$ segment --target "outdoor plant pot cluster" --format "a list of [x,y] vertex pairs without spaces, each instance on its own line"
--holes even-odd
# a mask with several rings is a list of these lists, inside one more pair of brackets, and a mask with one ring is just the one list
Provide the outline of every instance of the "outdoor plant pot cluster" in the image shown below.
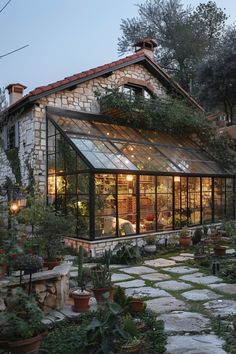
[[179,243],[181,247],[185,248],[189,247],[192,243],[192,241],[190,233],[187,227],[188,226],[186,226],[182,228],[179,235]]
[[46,326],[41,322],[43,318],[43,314],[32,295],[27,295],[21,288],[17,288],[5,298],[5,303],[6,309],[0,313],[0,348],[5,349],[11,352],[11,354],[26,354],[30,353],[34,354],[38,354],[41,341],[46,332]]

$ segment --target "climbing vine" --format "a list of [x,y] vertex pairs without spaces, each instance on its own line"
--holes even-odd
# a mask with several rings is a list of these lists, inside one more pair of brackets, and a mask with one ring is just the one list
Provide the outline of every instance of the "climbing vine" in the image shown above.
[[8,159],[10,166],[15,177],[16,183],[17,185],[21,185],[22,184],[21,177],[20,161],[19,156],[19,150],[18,148],[14,148],[6,151],[6,155]]

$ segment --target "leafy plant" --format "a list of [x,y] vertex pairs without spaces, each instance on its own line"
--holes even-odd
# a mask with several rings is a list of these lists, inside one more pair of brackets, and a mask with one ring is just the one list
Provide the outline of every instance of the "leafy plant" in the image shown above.
[[179,236],[182,238],[189,238],[190,237],[189,232],[189,230],[187,226],[183,227],[180,231]]
[[137,245],[133,245],[130,241],[125,243],[118,243],[113,250],[113,255],[112,260],[119,264],[137,264],[141,263],[142,259],[139,248]]
[[114,295],[113,300],[123,308],[127,305],[127,296],[126,296],[124,288],[120,287],[121,286],[116,286],[114,291]]
[[147,245],[155,245],[156,243],[156,237],[153,235],[151,235],[145,238],[145,240]]
[[112,276],[110,269],[105,265],[97,265],[96,267],[91,270],[91,273],[93,285],[94,288],[108,288],[112,287],[111,274]]
[[4,300],[6,307],[5,311],[0,312],[0,338],[4,340],[12,340],[30,338],[41,333],[46,329],[45,325],[41,322],[43,318],[43,314],[32,295],[27,295],[23,289],[17,288],[13,293],[9,294]]
[[195,245],[201,242],[202,234],[203,236],[202,228],[196,228],[192,237],[192,241],[193,245]]
[[13,266],[15,270],[33,271],[35,272],[43,268],[43,258],[36,255],[28,254],[24,254],[18,256],[14,259]]

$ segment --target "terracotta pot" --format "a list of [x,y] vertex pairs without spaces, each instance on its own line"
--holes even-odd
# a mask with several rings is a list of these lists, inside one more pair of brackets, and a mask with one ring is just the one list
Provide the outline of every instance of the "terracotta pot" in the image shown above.
[[7,275],[8,272],[8,265],[7,264],[3,264],[1,265],[0,266],[0,279],[4,277],[6,273]]
[[46,259],[45,258],[43,266],[46,268],[48,268],[48,270],[52,270],[55,267],[61,264],[61,259],[59,258],[57,258],[55,259],[50,260]]
[[[98,303],[102,303],[106,301],[109,300],[112,301],[113,299],[114,288],[112,287],[108,288],[96,288],[92,289],[95,298]],[[108,300],[107,298],[106,296],[103,296],[108,293],[109,293]]]
[[216,256],[225,256],[226,251],[226,247],[220,246],[215,246],[214,248],[214,252]]
[[42,336],[40,335],[36,336],[31,338],[19,340],[8,342],[8,347],[11,354],[38,354],[40,345],[41,344]]
[[130,308],[132,312],[138,312],[142,311],[144,305],[144,301],[141,299],[133,299],[129,301]]
[[179,243],[181,247],[188,247],[190,246],[192,241],[191,242],[191,237],[180,237],[179,239]]
[[91,292],[87,291],[85,292],[87,293],[82,293],[75,291],[73,292],[71,292],[71,297],[72,297],[74,301],[74,305],[72,306],[72,310],[75,312],[85,312],[89,310],[89,300],[91,296]]

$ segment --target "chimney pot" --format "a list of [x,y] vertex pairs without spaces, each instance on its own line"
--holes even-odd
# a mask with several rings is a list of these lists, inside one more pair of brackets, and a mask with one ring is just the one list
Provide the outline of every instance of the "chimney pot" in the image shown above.
[[145,54],[152,58],[153,60],[154,56],[154,48],[157,47],[157,44],[155,40],[151,38],[147,37],[146,37],[142,39],[141,39],[133,45],[135,48],[135,52],[139,52],[141,51]]
[[13,104],[22,98],[24,94],[24,91],[27,87],[19,83],[13,83],[15,84],[10,84],[5,88],[8,90],[9,96],[9,105],[11,105]]

